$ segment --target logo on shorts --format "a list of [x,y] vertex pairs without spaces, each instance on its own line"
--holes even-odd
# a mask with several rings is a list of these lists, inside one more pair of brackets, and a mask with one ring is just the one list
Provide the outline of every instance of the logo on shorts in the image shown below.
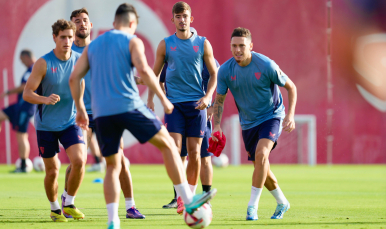
[[57,66],[56,68],[52,67],[51,66],[52,73],[56,73],[57,71]]
[[40,149],[41,154],[44,154],[44,147],[39,147]]
[[79,136],[78,134],[78,137],[80,141],[84,141],[84,137],[83,136]]
[[275,137],[276,134],[274,134],[270,132],[269,136],[271,137]]
[[174,47],[170,47],[171,49],[171,51],[176,51],[177,45],[176,47],[172,48]]
[[256,71],[255,76],[257,79],[258,80],[259,80],[261,76],[261,72],[257,72]]
[[236,74],[235,76],[231,76],[231,81],[235,81],[236,79]]
[[247,151],[247,153],[250,159],[251,158],[252,158],[250,153]]
[[195,52],[198,52],[199,48],[199,46],[193,46]]
[[201,130],[200,133],[200,135],[204,135],[205,131]]

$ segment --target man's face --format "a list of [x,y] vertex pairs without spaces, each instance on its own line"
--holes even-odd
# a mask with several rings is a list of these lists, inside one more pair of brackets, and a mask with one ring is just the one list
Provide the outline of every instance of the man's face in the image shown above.
[[26,55],[20,55],[20,59],[23,64],[27,67],[29,67],[30,59],[30,57]]
[[245,37],[232,37],[231,42],[231,51],[237,63],[240,63],[247,59],[251,54],[251,52],[253,45],[250,40]]
[[56,43],[56,49],[59,49],[57,50],[67,52],[71,50],[71,47],[74,40],[74,31],[71,29],[65,29],[67,30],[59,31],[59,32],[58,36],[54,35],[53,35],[55,43]]
[[175,14],[173,15],[172,22],[175,24],[176,28],[177,29],[181,31],[186,31],[189,27],[190,29],[190,23],[193,22],[193,18],[191,15],[190,11],[186,10],[184,12]]
[[91,28],[92,28],[92,24],[89,19],[88,15],[86,13],[82,13],[77,16],[78,17],[74,17],[70,20],[75,23],[76,27],[76,33],[75,35],[80,38],[83,39],[87,38],[90,34]]

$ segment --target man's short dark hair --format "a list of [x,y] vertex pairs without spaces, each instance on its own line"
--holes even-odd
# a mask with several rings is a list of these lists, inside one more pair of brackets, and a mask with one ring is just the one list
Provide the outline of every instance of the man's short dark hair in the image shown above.
[[234,37],[245,37],[251,41],[252,41],[252,39],[251,32],[247,29],[246,28],[238,27],[239,28],[235,28],[232,33],[231,38],[232,39]]
[[83,8],[75,10],[71,13],[70,19],[71,21],[73,17],[78,17],[81,13],[85,13],[86,15],[90,15],[89,14],[86,8],[84,6]]
[[126,3],[122,3],[117,9],[115,15],[115,19],[123,24],[127,24],[131,21],[133,16],[136,18],[138,24],[138,21],[139,17],[135,8],[133,5]]
[[64,19],[58,19],[52,26],[52,33],[57,36],[58,36],[59,32],[62,31],[69,29],[71,29],[74,31],[74,35],[76,31],[76,27],[75,25],[72,21],[68,21]]
[[186,10],[190,12],[191,14],[192,10],[191,12],[191,8],[186,2],[180,1],[176,3],[173,5],[172,12],[174,18],[174,14],[177,14],[182,13]]
[[25,49],[21,51],[20,55],[23,56],[24,56],[24,55],[29,57],[30,58],[34,57],[33,56],[32,51],[28,49]]

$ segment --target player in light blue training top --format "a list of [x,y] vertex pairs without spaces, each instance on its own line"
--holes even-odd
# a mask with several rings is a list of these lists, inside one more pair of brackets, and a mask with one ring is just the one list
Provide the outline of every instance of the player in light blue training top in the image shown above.
[[[86,47],[70,78],[70,87],[77,109],[77,123],[83,128],[88,129],[88,116],[81,96],[82,92],[80,84],[82,78],[90,69],[92,86],[92,109],[96,125],[96,133],[102,153],[106,160],[106,175],[104,181],[104,190],[108,213],[108,228],[119,228],[120,222],[118,215],[118,207],[120,191],[119,184],[119,174],[121,170],[121,155],[119,151],[120,140],[125,129],[129,130],[141,143],[149,142],[154,145],[162,152],[168,174],[175,186],[176,190],[184,200],[187,212],[191,213],[214,196],[216,190],[200,195],[193,196],[184,176],[184,169],[173,140],[166,129],[152,111],[145,106],[140,97],[136,83],[144,82],[149,88],[155,92],[160,99],[166,113],[172,113],[173,106],[162,92],[152,70],[148,65],[144,52],[144,46],[142,41],[134,35],[138,21],[137,12],[132,5],[126,3],[120,5],[115,13],[114,29],[103,34]],[[142,78],[134,77],[133,67],[135,67]]]
[[[258,220],[257,209],[263,186],[267,188],[276,199],[277,203],[277,207],[271,219],[281,219],[283,215],[290,207],[290,205],[279,187],[276,179],[270,168],[268,157],[271,151],[276,146],[278,137],[279,137],[283,128],[290,133],[295,127],[294,117],[297,93],[295,85],[274,61],[263,55],[252,51],[253,45],[250,30],[238,27],[234,30],[231,37],[231,49],[233,57],[226,62],[220,67],[218,75],[217,93],[214,108],[214,128],[213,133],[219,131],[222,133],[220,126],[224,103],[226,95],[229,89],[234,97],[239,113],[239,117],[242,129],[242,133],[246,150],[248,153],[248,160],[253,161],[255,169],[253,175],[251,195],[247,210],[247,220]],[[286,116],[283,103],[283,99],[278,86],[283,87],[288,90],[289,108]]]
[[[44,161],[46,173],[44,184],[47,196],[51,205],[51,217],[54,222],[67,222],[66,215],[76,219],[84,218],[84,214],[77,209],[74,205],[74,199],[82,181],[84,173],[87,154],[82,130],[75,123],[75,118],[76,112],[74,103],[68,83],[70,75],[80,54],[71,50],[76,28],[72,22],[61,19],[52,25],[53,37],[56,44],[55,49],[45,55],[38,60],[35,65],[25,87],[23,97],[25,101],[38,105],[35,115],[35,128],[36,128],[39,152]],[[62,144],[71,162],[72,168],[68,177],[67,197],[63,204],[63,213],[57,201],[57,192],[58,186],[57,181],[59,173],[59,163],[57,153],[59,153],[59,144],[58,140]]]
[[[190,24],[193,20],[190,6],[184,2],[178,2],[174,4],[172,11],[172,22],[174,22],[176,29],[176,33],[162,40],[157,48],[155,64],[153,70],[158,77],[165,62],[169,63],[168,64],[165,81],[168,88],[167,93],[167,97],[173,104],[175,108],[172,114],[165,114],[165,124],[170,134],[175,141],[180,152],[182,143],[182,135],[186,136],[189,159],[187,170],[187,175],[188,183],[194,193],[197,187],[201,163],[200,162],[200,154],[202,142],[205,135],[206,123],[207,116],[206,111],[216,87],[217,71],[211,44],[205,37],[198,36],[196,31],[191,31]],[[206,94],[202,88],[202,73],[204,61],[208,69],[210,77]],[[178,201],[177,213],[182,215],[185,206],[179,197]],[[149,91],[148,102],[148,107],[154,110],[153,96],[153,92]]]

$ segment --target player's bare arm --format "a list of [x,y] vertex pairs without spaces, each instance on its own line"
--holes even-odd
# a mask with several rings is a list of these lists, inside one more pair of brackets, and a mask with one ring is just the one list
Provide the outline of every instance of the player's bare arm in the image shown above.
[[[158,96],[161,102],[164,107],[165,113],[170,114],[174,107],[171,102],[167,99],[165,95],[160,88],[159,83],[152,69],[148,65],[144,51],[144,45],[142,41],[138,38],[133,38],[130,42],[129,48],[131,54],[132,62],[136,68],[139,75],[144,82],[149,88],[149,92],[153,90],[153,97],[154,93]],[[162,65],[159,69],[158,76],[162,68]]]
[[296,104],[297,98],[297,89],[295,85],[292,81],[293,80],[288,79],[285,84],[284,87],[287,91],[288,93],[289,106],[288,112],[283,121],[283,130],[290,132],[294,130],[295,128],[295,124],[294,117]]
[[0,95],[0,98],[2,98],[8,95],[14,94],[18,94],[23,92],[25,85],[25,83],[24,83],[19,86],[15,88],[9,90],[5,92]]
[[[164,40],[162,40],[159,44],[157,48],[156,54],[155,65],[154,63],[153,71],[158,80],[159,80],[159,76],[162,70],[164,65],[164,61],[166,54],[166,45]],[[154,104],[153,99],[154,95],[154,91],[150,90],[149,90],[148,94],[148,98],[147,105],[150,109],[154,111]]]
[[[88,53],[88,47],[86,47],[83,52],[81,56],[78,60],[71,75],[69,80],[69,84],[71,91],[72,96],[74,100],[77,111],[76,117],[76,121],[77,125],[83,129],[88,130],[88,126],[89,122],[88,117],[84,103],[83,99],[84,89],[84,82],[83,78],[87,73],[89,69],[89,65],[87,53]],[[83,85],[80,83],[83,82]]]
[[222,131],[220,126],[223,112],[224,108],[224,104],[226,96],[226,93],[225,95],[219,94],[217,92],[214,105],[213,110],[214,108],[213,118],[213,122],[214,128],[212,133],[212,138],[214,141],[218,141],[218,139],[217,138],[213,136],[214,133],[218,131],[220,132],[220,136],[222,136]]
[[205,39],[204,46],[204,55],[203,57],[209,73],[210,74],[210,78],[209,78],[207,91],[205,96],[200,99],[197,103],[198,104],[196,108],[197,109],[203,110],[207,108],[209,104],[214,92],[217,85],[217,68],[213,53],[213,49],[209,41]]
[[23,99],[27,102],[34,104],[38,104],[53,105],[60,101],[60,96],[55,94],[51,94],[49,97],[41,96],[36,93],[35,92],[44,78],[46,74],[47,64],[45,60],[41,58],[35,63],[30,76],[25,86],[23,94]]

